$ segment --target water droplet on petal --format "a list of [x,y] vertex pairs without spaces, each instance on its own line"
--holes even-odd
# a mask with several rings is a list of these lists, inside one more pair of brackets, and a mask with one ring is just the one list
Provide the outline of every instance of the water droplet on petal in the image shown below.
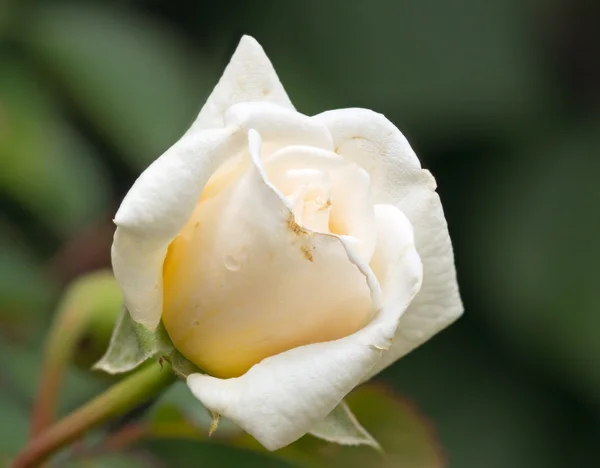
[[239,270],[241,266],[241,262],[239,257],[230,254],[225,257],[225,266],[228,270],[233,271],[237,271]]

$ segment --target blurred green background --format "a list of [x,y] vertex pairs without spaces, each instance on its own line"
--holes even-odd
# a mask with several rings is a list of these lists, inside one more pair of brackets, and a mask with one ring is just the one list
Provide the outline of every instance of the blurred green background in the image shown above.
[[[184,132],[217,80],[242,34],[252,34],[264,46],[297,109],[309,115],[337,107],[368,107],[383,113],[405,133],[425,166],[436,176],[455,248],[459,282],[466,310],[464,318],[378,377],[418,408],[434,430],[448,466],[462,468],[547,468],[600,466],[600,29],[600,3],[596,0],[372,0],[234,1],[134,0],[0,0],[0,459],[13,455],[24,442],[42,355],[42,341],[63,287],[82,273],[108,266],[112,231],[111,216],[136,176]],[[146,447],[168,466],[289,466],[217,445],[167,441]],[[63,412],[80,404],[107,384],[75,368],[69,375],[61,407]],[[92,466],[138,466],[129,461],[105,459]]]

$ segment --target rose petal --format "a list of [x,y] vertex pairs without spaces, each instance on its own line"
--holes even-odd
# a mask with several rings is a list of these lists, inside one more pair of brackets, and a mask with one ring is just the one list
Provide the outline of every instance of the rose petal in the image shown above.
[[[305,115],[269,102],[235,103],[225,114],[225,124],[229,127],[240,127],[247,132],[251,128],[257,129],[267,142],[263,148],[263,154],[267,155],[279,149],[301,142],[312,147],[333,150],[333,140],[326,126]],[[207,199],[218,193],[239,178],[250,165],[246,148],[241,153],[233,154],[213,175],[202,193],[202,198]]]
[[[303,435],[329,414],[347,393],[351,391],[380,359],[381,351],[389,346],[404,306],[408,304],[417,292],[421,281],[421,265],[412,245],[414,241],[407,223],[402,221],[397,230],[403,236],[397,239],[390,257],[395,260],[392,277],[403,278],[403,282],[394,288],[394,303],[389,308],[384,304],[374,319],[358,332],[337,340],[301,346],[265,359],[238,378],[220,379],[200,374],[190,375],[187,380],[191,390],[209,409],[231,419],[256,438],[268,449],[275,450],[290,443]],[[256,193],[261,183],[254,188],[256,195],[263,199],[265,222],[271,225],[270,217],[285,225],[290,213],[280,196],[265,177],[264,169],[256,165],[263,189]],[[346,240],[324,235],[315,235],[314,239],[328,240],[322,248],[334,248],[336,242],[343,241],[345,250],[353,256],[351,245]],[[371,288],[379,288],[369,267],[356,258],[351,258],[368,278]],[[377,302],[379,292],[375,291],[374,296]],[[400,251],[404,255],[394,255]]]
[[191,127],[190,132],[210,128],[219,128],[224,126],[224,114],[229,107],[239,102],[248,102],[267,101],[293,110],[294,108],[287,95],[269,59],[260,45],[254,38],[244,35],[241,40],[221,78],[204,105],[197,118]]
[[[397,266],[405,262],[412,264],[421,264],[421,260],[415,248],[414,240],[413,227],[407,217],[396,207],[392,205],[379,204],[374,207],[377,240],[370,266],[381,287],[383,304],[388,308],[397,308],[399,319],[405,312],[406,307],[404,285],[405,279],[403,275],[404,271]],[[412,243],[405,240],[410,239]]]
[[374,203],[394,203],[410,191],[415,183],[422,182],[421,166],[419,160],[406,139],[398,129],[388,120],[383,115],[370,110],[353,108],[328,111],[312,117],[318,122],[327,126],[333,137],[336,153],[357,164],[368,172],[371,178],[372,194]]
[[[183,227],[193,211],[201,193],[204,198],[212,196],[241,174],[247,165],[240,162],[246,153],[243,136],[249,125],[257,124],[270,139],[273,149],[300,141],[306,141],[313,145],[328,148],[334,147],[327,127],[299,113],[270,103],[244,103],[235,105],[228,111],[225,118],[226,128],[188,132],[171,148],[144,171],[126,196],[115,217],[115,222],[118,227],[112,249],[113,268],[133,319],[149,328],[153,328],[159,323],[162,304],[162,264],[169,244]],[[208,180],[216,172],[215,177]]]
[[356,164],[347,164],[342,168],[331,172],[332,184],[332,207],[330,221],[330,228],[333,233],[350,236],[358,240],[360,244],[356,249],[363,259],[369,262],[373,254],[376,243],[376,231],[373,227],[375,218],[371,196],[371,189],[370,178],[366,171]]
[[273,153],[267,157],[264,164],[270,178],[276,187],[287,187],[288,181],[286,176],[292,169],[318,170],[327,173],[330,180],[331,190],[330,196],[332,204],[329,225],[331,232],[341,235],[350,236],[359,241],[355,246],[358,254],[369,263],[375,247],[375,237],[373,205],[371,200],[369,175],[360,167],[334,153],[307,146],[288,146]]
[[455,321],[463,312],[463,306],[460,298],[456,276],[453,251],[439,195],[428,188],[428,184],[424,182],[420,189],[415,188],[414,192],[402,200],[399,205],[405,215],[411,220],[414,229],[417,250],[423,264],[423,283],[419,292],[407,309],[400,321],[392,347],[385,353],[369,375],[375,375],[385,368],[423,343]]
[[[331,235],[318,235],[296,225],[287,200],[275,192],[263,169],[257,147],[254,155],[255,163],[230,189],[199,205],[185,227],[171,245],[164,269],[164,298],[163,323],[179,351],[201,368],[218,377],[241,375],[261,359],[304,344],[335,339],[351,334],[370,322],[377,310],[372,303],[370,289],[364,274],[348,259],[346,243]],[[375,282],[373,289],[379,298],[379,287]]]
[[260,134],[265,143],[266,148],[262,148],[264,154],[289,145],[299,144],[332,151],[334,149],[332,137],[326,125],[310,117],[293,110],[268,102],[243,102],[231,106],[225,113],[225,121],[228,126],[238,125],[247,130],[254,129]]
[[414,229],[417,249],[423,263],[424,275],[423,284],[420,291],[402,317],[392,346],[369,374],[375,374],[424,342],[457,319],[464,312],[457,285],[452,247],[445,218],[439,197],[435,191],[435,181],[429,172],[421,169],[419,161],[406,139],[398,129],[382,115],[366,109],[343,109],[321,113],[313,118],[327,126],[332,134],[337,153],[367,170],[370,174],[372,195],[375,203],[391,204],[399,208],[409,219]]
[[187,134],[147,168],[136,181],[124,199],[115,217],[117,227],[112,247],[112,258],[113,270],[133,319],[151,329],[159,325],[162,308],[162,267],[168,245],[185,224],[195,207],[203,187],[215,169],[232,154],[240,152],[245,142],[244,134],[237,128],[228,128]]

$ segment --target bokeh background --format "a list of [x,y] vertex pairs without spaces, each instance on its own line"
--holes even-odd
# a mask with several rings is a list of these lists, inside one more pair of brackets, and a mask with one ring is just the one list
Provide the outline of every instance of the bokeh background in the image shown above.
[[[42,356],[42,341],[64,286],[83,273],[108,266],[113,213],[136,176],[186,130],[219,76],[242,33],[251,34],[264,46],[298,110],[310,114],[341,107],[368,107],[383,113],[406,134],[425,166],[436,176],[455,248],[459,281],[466,311],[460,321],[379,376],[422,414],[436,435],[447,466],[462,468],[547,468],[600,466],[600,30],[600,2],[593,0],[350,0],[256,1],[110,0],[1,0],[0,15],[0,453],[11,455],[24,443]],[[191,445],[175,441],[153,446],[168,466],[220,466],[249,466],[253,456],[214,449],[210,444]],[[61,406],[63,412],[80,404],[107,384],[76,368],[69,375]]]

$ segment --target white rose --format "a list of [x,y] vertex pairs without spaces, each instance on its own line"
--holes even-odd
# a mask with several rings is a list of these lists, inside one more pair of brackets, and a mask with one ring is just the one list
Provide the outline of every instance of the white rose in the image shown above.
[[187,382],[194,395],[210,410],[228,417],[273,451],[308,433],[331,412],[356,385],[367,380],[451,323],[462,313],[448,231],[433,177],[424,169],[401,132],[381,114],[362,109],[334,110],[310,117],[295,111],[266,55],[254,38],[243,37],[225,72],[188,132],[140,176],[125,198],[114,220],[117,226],[112,249],[113,268],[133,319],[151,330],[162,321],[176,348],[206,373],[189,375]]

